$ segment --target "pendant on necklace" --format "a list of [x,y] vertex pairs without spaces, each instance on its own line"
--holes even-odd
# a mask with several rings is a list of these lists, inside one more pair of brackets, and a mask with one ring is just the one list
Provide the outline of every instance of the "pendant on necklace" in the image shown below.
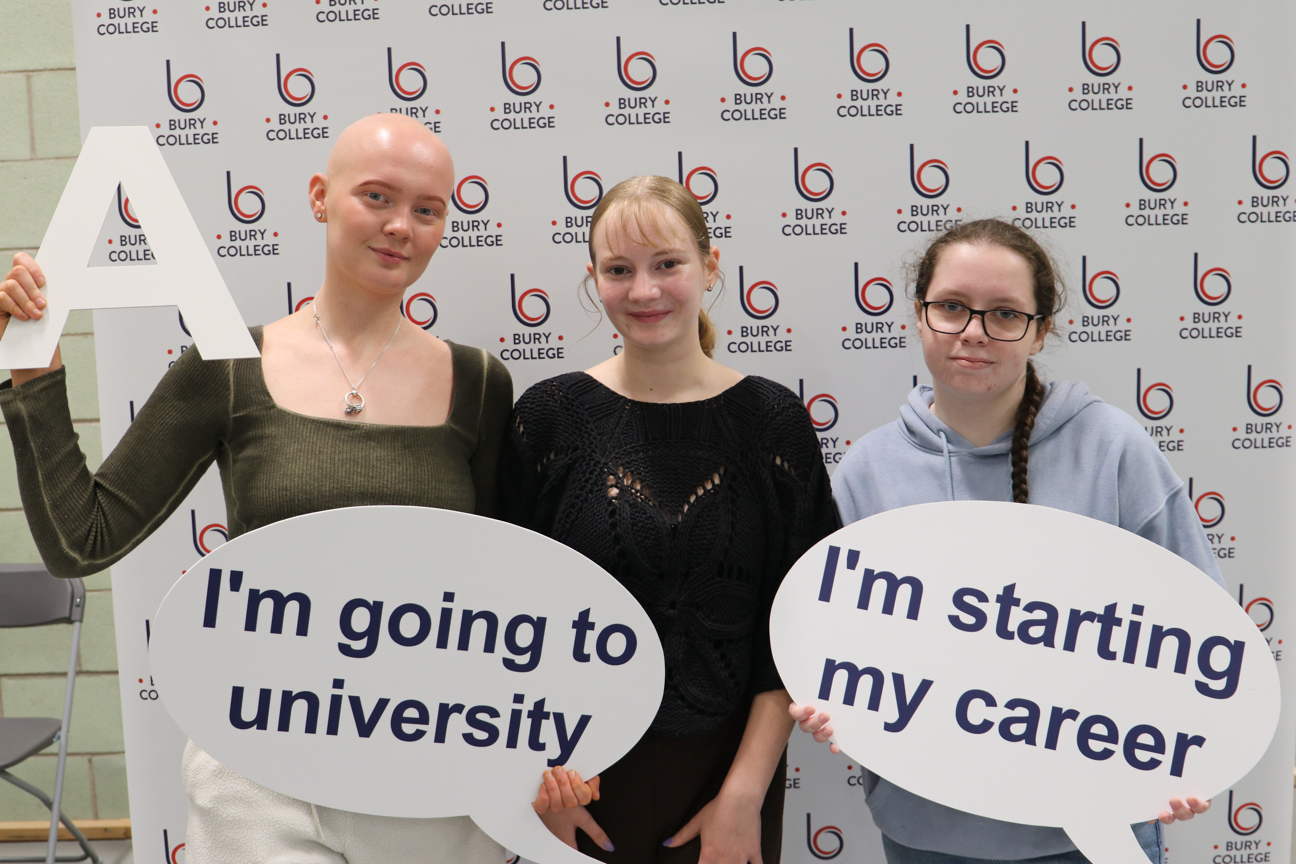
[[[344,396],[344,413],[349,416],[358,414],[362,412],[364,408],[364,398],[357,390],[353,389]],[[353,401],[353,396],[357,401]]]

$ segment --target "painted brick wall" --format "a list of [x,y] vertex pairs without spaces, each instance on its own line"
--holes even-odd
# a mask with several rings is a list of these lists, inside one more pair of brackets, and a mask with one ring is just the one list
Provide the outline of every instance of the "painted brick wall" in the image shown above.
[[[40,243],[80,146],[80,139],[70,7],[66,0],[0,1],[0,15],[10,36],[0,54],[0,258],[7,269],[15,251],[34,251]],[[74,819],[117,818],[129,816],[110,584],[107,572],[89,578],[64,796],[64,811]],[[71,626],[0,631],[0,716],[61,716]],[[89,312],[73,312],[60,343],[68,371],[72,416],[92,470],[102,459],[92,319]],[[39,560],[21,508],[7,428],[0,426],[0,562],[21,563]],[[47,812],[36,800],[0,782],[0,821],[46,818]],[[13,773],[52,792],[56,756],[41,754],[14,768]]]

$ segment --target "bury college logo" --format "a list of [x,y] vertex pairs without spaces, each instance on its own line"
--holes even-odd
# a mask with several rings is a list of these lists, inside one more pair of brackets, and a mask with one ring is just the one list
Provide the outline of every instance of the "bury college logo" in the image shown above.
[[[277,89],[280,97],[286,104],[296,107],[302,107],[309,103],[315,97],[315,84],[313,75],[308,69],[301,67],[291,69],[286,74],[282,72],[280,56],[277,52],[275,56]],[[292,82],[306,87],[305,95],[298,95],[291,87]],[[297,82],[293,82],[294,78],[301,79]]]
[[811,813],[806,813],[806,841],[809,852],[818,860],[830,860],[840,855],[844,848],[844,842],[842,833],[840,829],[831,825],[826,825],[815,831],[812,827]]
[[[1231,38],[1222,34],[1217,34],[1208,38],[1204,43],[1202,37],[1201,19],[1196,20],[1196,53],[1197,61],[1203,70],[1209,74],[1218,75],[1228,71],[1234,63],[1235,57],[1234,45]],[[1209,55],[1214,54],[1216,58],[1227,52],[1227,62],[1214,62]],[[1217,46],[1220,50],[1212,52],[1212,48]]]
[[[1004,70],[1006,66],[1006,55],[1002,43],[993,39],[984,40],[973,47],[970,32],[970,23],[965,28],[965,52],[967,66],[974,76],[983,80],[989,80],[998,77]],[[987,60],[990,65],[986,65]]]
[[[850,27],[848,38],[849,42],[850,62],[852,71],[859,80],[870,84],[879,82],[885,78],[889,71],[889,55],[887,49],[879,43],[869,43],[863,46],[857,51],[855,47],[854,30]],[[873,60],[880,59],[882,64],[881,69],[870,73],[865,67],[865,56],[868,52],[877,55]]]
[[[1232,285],[1230,273],[1223,267],[1213,267],[1198,275],[1198,253],[1194,253],[1193,276],[1194,293],[1204,305],[1217,306],[1227,301],[1231,294]],[[1218,277],[1222,286],[1222,292],[1213,295],[1207,286],[1207,279],[1213,276]]]
[[[910,177],[911,185],[916,193],[922,197],[932,199],[940,197],[948,190],[950,183],[950,177],[947,164],[939,159],[929,159],[915,166],[915,157],[914,144],[909,144]],[[940,175],[940,182],[934,186],[928,186],[924,179],[929,176],[929,170]]]
[[[1276,190],[1284,186],[1289,178],[1290,166],[1287,154],[1279,150],[1270,151],[1258,157],[1257,136],[1252,135],[1252,156],[1251,163],[1253,177],[1259,186],[1267,190]],[[1281,177],[1270,177],[1266,167],[1276,171],[1269,160],[1281,167]]]
[[[1087,273],[1087,256],[1082,256],[1082,282],[1084,298],[1089,305],[1096,309],[1105,310],[1115,305],[1120,295],[1120,285],[1118,276],[1113,271],[1107,270],[1098,271],[1090,278]],[[1110,297],[1103,298],[1104,289],[1100,282],[1105,282],[1111,291]]]
[[825,432],[831,430],[839,420],[839,408],[836,400],[832,395],[825,393],[818,394],[806,399],[803,379],[798,380],[798,393],[809,414],[813,426],[817,432]]
[[132,229],[138,229],[142,226],[138,219],[131,210],[129,197],[124,195],[123,189],[120,182],[117,187],[116,196],[117,209],[121,220],[125,225]]
[[[191,535],[195,551],[201,556],[208,554],[221,544],[228,540],[228,533],[226,527],[218,523],[211,523],[200,529],[197,527],[196,511],[191,508]],[[220,538],[219,542],[215,542],[215,545],[209,545],[209,541],[214,541],[216,537]]]
[[[1230,788],[1228,802],[1228,816],[1230,829],[1236,834],[1243,836],[1248,836],[1257,832],[1263,823],[1262,808],[1258,803],[1250,802],[1234,807],[1234,792]],[[1244,822],[1249,822],[1254,816],[1254,825],[1244,825]]]
[[425,330],[430,330],[435,324],[438,318],[438,310],[435,299],[429,292],[419,292],[407,298],[402,309],[404,316],[414,324]]
[[[624,86],[633,91],[642,91],[652,87],[657,78],[657,69],[653,55],[646,51],[637,51],[622,59],[621,37],[617,36],[616,41],[616,52],[618,77]],[[631,64],[638,60],[646,64],[649,73],[645,79],[637,79],[631,71]]]
[[[596,207],[601,200],[604,192],[600,176],[592,170],[581,171],[569,177],[568,161],[566,156],[563,156],[563,183],[564,193],[569,203],[574,207],[581,210],[591,210]],[[595,186],[596,192],[592,198],[583,198],[577,190],[577,184],[582,181],[587,181]]]
[[[1137,406],[1140,413],[1146,418],[1154,421],[1166,418],[1171,413],[1174,403],[1172,387],[1163,382],[1154,383],[1144,388],[1141,382],[1141,368],[1137,368],[1136,373],[1136,384]],[[1164,408],[1154,408],[1148,400],[1155,395],[1158,401],[1164,401]]]
[[[452,196],[452,202],[459,211],[467,215],[472,215],[482,212],[487,206],[489,199],[489,193],[486,180],[479,175],[469,175],[459,181]],[[475,187],[476,193],[470,193],[470,197],[475,197],[475,194],[479,194],[481,200],[475,204],[470,203],[465,200],[465,187]]]
[[[886,314],[892,308],[894,301],[893,285],[889,280],[883,277],[874,277],[861,284],[860,280],[859,265],[856,261],[854,267],[853,293],[855,302],[860,311],[869,316],[876,317]],[[885,294],[885,299],[882,303],[871,302]]]
[[1189,478],[1189,495],[1203,528],[1208,529],[1215,527],[1221,524],[1225,516],[1226,510],[1224,497],[1220,493],[1213,491],[1206,492],[1194,498],[1192,490],[1192,478]]
[[[1121,56],[1119,43],[1112,37],[1099,37],[1091,43],[1087,42],[1086,27],[1086,22],[1082,21],[1081,27],[1082,45],[1082,61],[1087,71],[1098,77],[1106,77],[1112,75],[1120,66]],[[1104,65],[1095,58],[1095,51],[1100,48],[1105,48],[1109,49],[1111,60],[1110,64]]]
[[253,224],[261,219],[265,211],[265,200],[263,190],[255,185],[246,185],[235,191],[232,186],[231,171],[226,171],[226,177],[228,210],[235,220],[243,224]]
[[[714,201],[718,194],[718,178],[714,169],[704,166],[696,167],[685,174],[682,151],[677,151],[678,163],[678,180],[697,200],[699,204],[704,207]],[[694,187],[695,178],[701,178],[709,183],[709,189],[705,194],[701,194]]]
[[[1283,401],[1283,392],[1281,383],[1275,379],[1265,379],[1253,385],[1252,372],[1252,365],[1247,365],[1247,404],[1251,411],[1260,417],[1270,417],[1274,415],[1281,409]],[[1267,388],[1272,391],[1269,398],[1276,399],[1271,406],[1263,403],[1260,391]]]
[[765,320],[770,318],[777,312],[779,305],[779,294],[775,284],[767,280],[761,280],[746,286],[745,281],[744,267],[739,266],[739,296],[741,308],[749,317],[759,320]]
[[[507,59],[505,42],[501,41],[501,70],[504,84],[511,93],[518,96],[528,96],[534,93],[539,89],[542,78],[539,63],[535,58],[528,56],[521,56],[509,63]],[[518,66],[524,66],[529,68],[534,76],[534,81],[529,85],[520,84],[516,76]]]
[[[169,101],[175,109],[184,113],[192,113],[201,108],[205,100],[205,88],[202,80],[197,74],[189,74],[181,75],[173,81],[170,59],[167,59],[166,64],[167,93]],[[179,91],[182,84],[190,84],[189,93],[195,87],[197,92],[196,98],[186,101]]]
[[[1266,631],[1273,624],[1275,612],[1273,601],[1265,597],[1256,597],[1249,602],[1245,603],[1244,610],[1253,621],[1260,632]],[[1239,602],[1242,603],[1242,595],[1241,586],[1239,586]],[[1257,618],[1253,612],[1254,608],[1261,617]]]
[[[739,55],[736,30],[732,35],[732,51],[734,72],[740,82],[751,87],[758,87],[764,85],[771,79],[774,70],[771,52],[764,48],[757,46],[748,49]],[[749,68],[749,61],[753,56],[764,62],[764,73],[760,75],[753,74]]]
[[[425,68],[422,64],[413,61],[407,62],[394,69],[392,50],[389,46],[387,50],[388,81],[391,91],[397,98],[407,102],[415,101],[423,97],[428,87],[428,80]],[[407,89],[404,82],[411,80],[406,74],[413,77],[417,77],[419,83],[415,89]]]
[[[832,194],[834,187],[834,181],[831,167],[822,162],[813,162],[802,170],[799,165],[799,149],[794,147],[794,179],[796,188],[799,195],[807,201],[818,203],[825,200]],[[812,172],[818,173],[827,185],[820,191],[811,190],[809,183],[808,176]]]
[[[1025,143],[1025,175],[1029,188],[1037,194],[1044,196],[1052,195],[1061,189],[1064,181],[1063,163],[1055,156],[1047,156],[1039,158],[1032,164],[1030,154],[1030,143],[1027,139]],[[1052,168],[1056,174],[1056,178],[1051,183],[1041,179],[1038,172],[1043,165]]]
[[[1144,139],[1140,137],[1138,147],[1139,169],[1140,180],[1147,189],[1155,193],[1165,192],[1172,188],[1177,180],[1177,164],[1175,158],[1167,153],[1158,153],[1144,160]],[[1158,162],[1169,168],[1170,172],[1169,180],[1158,181],[1153,178],[1151,172],[1152,166]]]
[[[552,311],[547,293],[541,289],[537,288],[528,289],[519,296],[516,291],[514,274],[510,274],[510,291],[512,312],[516,320],[524,326],[531,328],[539,327],[547,321]],[[532,314],[525,311],[528,306],[534,310],[538,304],[544,308],[540,314]]]

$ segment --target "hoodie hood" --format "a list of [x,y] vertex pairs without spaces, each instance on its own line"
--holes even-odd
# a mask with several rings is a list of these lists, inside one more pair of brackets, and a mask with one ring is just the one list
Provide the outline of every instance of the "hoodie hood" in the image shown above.
[[[1011,429],[989,444],[978,448],[938,418],[930,409],[935,395],[930,385],[920,385],[911,390],[906,404],[902,406],[897,426],[902,436],[919,449],[938,454],[946,452],[942,436],[948,441],[949,452],[956,454],[966,453],[981,456],[991,456],[1007,454],[1011,445],[1012,433]],[[1083,382],[1061,381],[1046,383],[1044,400],[1038,413],[1029,443],[1034,446],[1052,435],[1087,406],[1102,402]]]

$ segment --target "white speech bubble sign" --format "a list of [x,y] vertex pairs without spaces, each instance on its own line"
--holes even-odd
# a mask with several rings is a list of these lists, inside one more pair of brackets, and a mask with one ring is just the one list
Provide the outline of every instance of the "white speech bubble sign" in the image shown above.
[[[993,502],[941,502],[897,509],[854,523],[818,543],[795,564],[783,582],[771,614],[771,650],[793,699],[829,713],[836,743],[868,768],[907,790],[950,807],[1004,821],[1063,828],[1086,857],[1099,864],[1147,864],[1129,824],[1157,817],[1173,797],[1207,799],[1240,778],[1262,757],[1276,729],[1280,708],[1278,673],[1266,641],[1243,610],[1199,569],[1158,545],[1104,522],[1046,507]],[[1049,607],[1059,620],[1047,645]],[[846,691],[851,675],[857,675],[853,706]],[[1188,639],[1180,668],[1180,635]]]
[[[609,766],[640,739],[658,711],[664,684],[664,655],[652,622],[633,596],[605,571],[569,547],[523,528],[470,514],[427,508],[387,506],[347,508],[299,516],[239,536],[200,560],[171,588],[152,623],[151,670],[166,708],[184,732],[215,759],[259,784],[302,800],[352,812],[403,817],[471,816],[484,831],[508,848],[540,863],[590,861],[553,837],[530,808],[544,771],[552,759],[588,778]],[[494,651],[486,652],[489,623],[482,611],[496,616]],[[467,642],[461,642],[465,615],[473,615]],[[529,650],[540,627],[544,630],[538,654]]]
[[[259,357],[258,351],[160,151],[145,126],[91,128],[35,258],[46,276],[47,306],[41,320],[10,320],[0,344],[0,369],[40,368],[49,365],[70,310],[176,305],[206,360]],[[105,209],[121,184],[131,192],[131,208],[145,229],[156,262],[150,267],[95,267],[88,264],[101,230]]]

